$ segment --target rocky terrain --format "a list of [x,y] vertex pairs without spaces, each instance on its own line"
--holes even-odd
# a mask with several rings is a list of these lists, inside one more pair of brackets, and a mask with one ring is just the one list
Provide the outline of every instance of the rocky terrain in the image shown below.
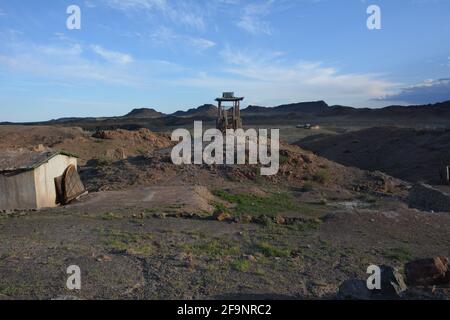
[[[404,278],[406,283],[391,298],[405,298],[448,299],[450,295],[445,281],[435,283],[439,277],[446,277],[448,265],[444,260],[436,260],[440,266],[408,274],[405,264],[416,259],[450,255],[448,244],[450,240],[450,214],[443,212],[428,212],[408,207],[410,183],[377,171],[367,171],[333,162],[295,145],[283,143],[280,152],[280,170],[276,176],[260,177],[258,166],[242,166],[174,165],[170,159],[171,142],[167,134],[153,132],[147,129],[127,130],[123,129],[87,131],[81,128],[61,126],[0,126],[0,149],[37,148],[42,145],[80,155],[80,175],[90,194],[65,207],[35,211],[0,213],[0,299],[50,299],[63,295],[73,295],[85,299],[180,299],[273,298],[309,299],[368,298],[356,282],[367,278],[366,269],[372,264],[398,268],[398,274],[390,269],[384,275]],[[67,267],[74,264],[81,267],[83,290],[73,293],[65,288]]]
[[447,128],[439,130],[392,127],[376,127],[335,135],[313,135],[300,140],[296,144],[317,154],[347,166],[357,167],[366,170],[379,170],[402,179],[413,182],[422,181],[433,184],[438,184],[440,179],[439,173],[442,167],[450,164],[450,132]]

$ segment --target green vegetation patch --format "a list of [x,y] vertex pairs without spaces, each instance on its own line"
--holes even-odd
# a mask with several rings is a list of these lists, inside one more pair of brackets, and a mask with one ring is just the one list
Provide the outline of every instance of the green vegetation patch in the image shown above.
[[227,208],[220,204],[216,204],[216,209],[221,209],[235,215],[247,214],[252,215],[275,215],[283,212],[296,211],[299,207],[295,204],[291,195],[287,193],[275,193],[267,197],[261,197],[249,194],[232,194],[226,191],[220,190],[213,193],[218,197],[234,205],[233,207]]
[[123,217],[122,215],[112,212],[106,212],[101,215],[101,219],[106,221],[122,219]]
[[210,240],[204,239],[195,243],[186,244],[183,246],[185,251],[191,252],[197,255],[206,255],[212,257],[218,257],[238,255],[241,252],[240,247],[233,242],[228,241],[224,239],[212,239]]
[[257,249],[263,254],[267,257],[289,257],[291,254],[291,250],[287,248],[282,248],[275,246],[274,245],[264,241],[265,242],[259,242],[257,245]]
[[140,233],[134,233],[117,230],[107,229],[100,229],[99,231],[101,236],[104,237],[104,244],[108,249],[112,251],[125,252],[130,254],[148,256],[153,252],[154,247],[150,242],[153,238],[151,234],[147,233],[142,234]]
[[313,176],[313,181],[317,182],[318,183],[323,184],[327,183],[330,179],[330,175],[328,171],[323,169],[322,170],[318,170]]
[[408,248],[402,247],[399,247],[395,248],[391,248],[383,251],[383,256],[386,258],[402,262],[412,260],[412,254]]
[[250,267],[250,262],[248,259],[240,258],[242,259],[237,259],[232,262],[231,263],[231,267],[236,270],[240,272],[247,272]]

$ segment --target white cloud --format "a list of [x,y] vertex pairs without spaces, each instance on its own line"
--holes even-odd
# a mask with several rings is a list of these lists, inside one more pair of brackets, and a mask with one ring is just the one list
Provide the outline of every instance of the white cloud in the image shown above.
[[450,78],[445,78],[434,80],[432,79],[426,80],[422,83],[403,88],[397,93],[389,95],[384,96],[377,100],[383,101],[400,102],[405,103],[422,104],[435,103],[450,100]]
[[132,63],[133,59],[131,55],[119,52],[113,51],[108,50],[99,45],[91,45],[91,49],[97,54],[106,60],[112,63],[121,64],[127,64]]
[[[71,42],[61,44],[60,41],[47,45],[37,45],[28,41],[7,41],[10,47],[0,55],[0,71],[11,72],[16,75],[23,75],[44,81],[78,85],[80,81],[94,85],[101,83],[113,85],[117,84],[141,88],[172,87],[204,90],[204,92],[221,92],[227,90],[236,91],[249,98],[246,102],[254,104],[273,105],[282,103],[324,99],[333,104],[351,104],[357,106],[375,98],[395,93],[396,84],[380,79],[380,75],[345,73],[321,63],[287,59],[283,52],[276,51],[272,52],[225,47],[220,56],[223,61],[207,71],[193,70],[167,61],[151,60],[134,60],[126,54],[107,50],[99,45],[89,46]],[[203,40],[192,40],[193,45],[204,48],[211,47],[214,43]],[[105,60],[87,59],[92,49]],[[168,31],[169,36],[174,36]]]
[[[86,46],[76,43],[71,43],[66,41],[62,44],[58,42],[45,45],[38,45],[29,41],[14,39],[10,37],[8,43],[9,47],[0,54],[0,71],[5,72],[11,72],[16,75],[32,76],[46,81],[62,83],[78,83],[80,79],[99,83],[129,85],[139,87],[150,83],[161,75],[172,73],[178,70],[173,64],[158,60],[134,61],[129,55],[107,50],[98,45]],[[88,59],[84,49],[85,47],[95,52],[105,60],[103,61]]]
[[84,6],[88,8],[95,8],[97,7],[96,4],[91,1],[87,0],[84,1]]
[[195,38],[189,37],[187,40],[191,46],[199,49],[200,50],[205,50],[213,47],[216,45],[213,41],[201,38]]
[[44,45],[36,46],[36,50],[41,53],[45,55],[57,57],[77,57],[83,52],[82,48],[80,44],[73,44],[75,45],[63,46],[58,46]]
[[203,8],[195,1],[186,2],[185,0],[181,1],[174,1],[170,2],[166,0],[103,0],[106,5],[112,8],[119,10],[133,13],[137,13],[143,11],[149,13],[154,13],[161,14],[172,22],[199,29],[205,29],[205,22],[202,14]]
[[160,9],[164,10],[168,5],[165,0],[103,0],[107,5],[113,8],[121,10],[127,10],[134,9],[132,10],[149,9]]
[[269,0],[262,3],[254,4],[250,4],[245,7],[239,21],[237,22],[237,26],[246,31],[252,34],[265,34],[269,35],[272,34],[272,28],[269,22],[265,21],[264,19],[270,12],[274,0]]
[[[180,34],[175,32],[171,29],[164,27],[160,27],[149,35],[153,42],[157,44],[162,45],[176,46],[180,44],[187,46],[198,51],[203,51],[211,48],[217,45],[216,43],[210,40],[202,38],[189,36]],[[141,34],[141,37],[147,37]]]
[[248,103],[268,105],[290,101],[291,102],[318,100],[324,99],[333,104],[362,103],[369,103],[369,100],[393,92],[396,84],[380,79],[378,75],[344,73],[332,67],[328,67],[319,62],[295,61],[287,61],[281,52],[266,52],[244,51],[227,47],[222,54],[226,66],[222,71],[222,76],[217,76],[221,73],[211,73],[199,72],[196,76],[183,79],[178,83],[193,86],[207,88],[219,92],[225,89],[230,90],[236,90],[252,99]]

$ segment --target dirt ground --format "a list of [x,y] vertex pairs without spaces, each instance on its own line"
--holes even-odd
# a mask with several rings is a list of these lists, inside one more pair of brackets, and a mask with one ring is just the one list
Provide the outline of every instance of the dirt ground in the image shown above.
[[[202,299],[259,297],[304,299],[313,298],[334,298],[340,283],[348,278],[363,277],[369,264],[389,264],[400,268],[407,260],[440,254],[449,255],[450,229],[450,215],[442,213],[426,213],[410,209],[388,200],[376,204],[339,202],[330,202],[315,211],[304,210],[296,214],[306,219],[294,226],[268,224],[219,222],[209,218],[205,187],[152,187],[135,190],[102,192],[93,194],[70,206],[34,212],[3,214],[0,220],[0,292],[2,299],[50,299],[63,295],[73,295],[85,299]],[[66,277],[65,270],[69,265],[79,265],[82,271],[82,289],[75,294],[65,289]],[[205,212],[198,217],[184,216],[185,212]],[[168,191],[173,197],[167,201]]]
[[[119,133],[120,138],[96,138],[77,129],[69,129],[73,136],[61,136],[58,128],[51,140],[54,146],[65,145],[72,151],[85,150],[84,159],[80,167],[81,176],[90,193],[76,202],[66,206],[36,211],[0,213],[0,299],[51,299],[67,295],[85,299],[238,299],[243,298],[334,299],[343,280],[356,278],[365,279],[367,267],[372,264],[395,266],[401,271],[405,262],[438,255],[450,256],[450,215],[446,213],[430,213],[408,208],[405,202],[410,184],[378,172],[369,172],[340,165],[290,145],[282,145],[279,174],[269,178],[259,177],[257,168],[250,166],[176,166],[167,160],[169,149],[163,144],[150,147],[130,156],[105,158],[101,155],[112,145],[126,147],[129,152],[140,146],[142,135]],[[41,140],[39,130],[26,133],[22,142],[10,131],[7,136],[15,139],[2,142],[2,147],[32,147]],[[66,290],[66,268],[77,264],[81,269],[82,289],[77,292]],[[448,289],[436,290],[430,288],[422,290],[419,297],[434,299],[449,299]],[[159,141],[164,141],[164,136],[153,136]],[[220,222],[217,213],[227,217]],[[77,145],[69,143],[82,138]]]

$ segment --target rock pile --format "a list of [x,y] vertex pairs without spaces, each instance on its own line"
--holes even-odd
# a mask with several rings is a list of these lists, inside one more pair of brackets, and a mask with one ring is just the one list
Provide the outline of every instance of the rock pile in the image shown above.
[[[365,300],[378,299],[400,299],[406,297],[414,297],[421,288],[440,286],[441,287],[450,287],[450,271],[448,258],[444,257],[433,257],[435,258],[422,259],[413,261],[406,263],[404,267],[406,279],[406,282],[402,275],[395,269],[389,266],[381,266],[381,289],[368,290],[366,280],[354,279],[346,280],[340,285],[337,297],[340,299]],[[407,288],[407,283],[411,287]]]
[[408,284],[413,285],[421,285],[425,286],[442,285],[450,284],[450,275],[449,262],[447,258],[439,256],[433,258],[417,260],[405,264],[405,271],[406,277]]

